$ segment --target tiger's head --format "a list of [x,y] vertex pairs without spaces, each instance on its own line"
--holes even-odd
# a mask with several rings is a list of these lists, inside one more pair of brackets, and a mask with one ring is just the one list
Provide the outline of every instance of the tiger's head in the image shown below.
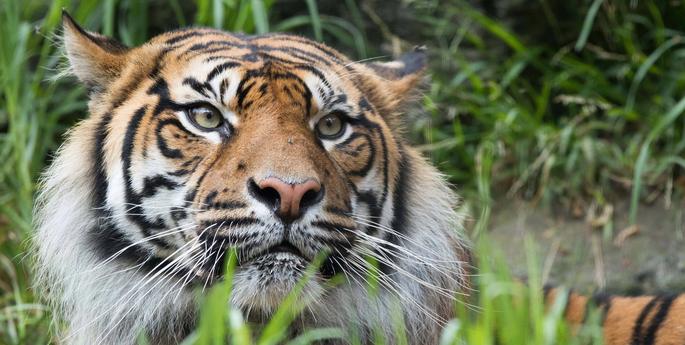
[[[66,15],[63,38],[72,73],[88,87],[90,116],[72,130],[47,174],[38,206],[37,239],[39,270],[45,282],[59,287],[54,299],[70,324],[69,336],[87,343],[97,340],[125,343],[132,328],[145,329],[152,339],[181,338],[180,326],[162,336],[163,330],[178,322],[189,325],[194,314],[193,288],[209,286],[220,277],[227,247],[236,248],[237,261],[232,302],[251,317],[271,314],[319,254],[327,257],[303,293],[312,312],[310,323],[339,325],[345,321],[364,327],[367,318],[383,319],[391,303],[401,305],[409,322],[426,333],[426,316],[437,325],[450,316],[452,296],[463,288],[466,254],[453,208],[454,197],[435,170],[404,142],[401,136],[401,108],[422,78],[426,57],[420,48],[390,63],[357,63],[323,44],[300,37],[281,34],[249,36],[202,28],[181,29],[158,36],[139,47],[129,48],[101,35],[85,31]],[[371,270],[367,258],[378,261],[382,294],[372,301],[363,282]],[[329,286],[328,280],[337,273],[347,279],[340,286]],[[133,309],[124,313],[119,304]]]

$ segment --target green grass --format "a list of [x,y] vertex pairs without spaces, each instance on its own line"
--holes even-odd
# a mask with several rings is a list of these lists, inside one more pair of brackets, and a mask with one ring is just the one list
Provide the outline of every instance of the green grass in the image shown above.
[[[62,61],[55,39],[63,7],[87,28],[114,36],[129,45],[140,44],[154,34],[180,26],[194,24],[245,32],[292,31],[329,43],[357,59],[399,53],[418,43],[429,46],[431,83],[425,89],[420,110],[410,111],[409,135],[462,192],[477,221],[472,233],[474,239],[487,234],[492,200],[503,196],[521,197],[533,202],[558,203],[564,206],[611,203],[620,198],[631,198],[631,222],[635,222],[641,201],[662,197],[678,203],[685,189],[685,40],[685,5],[678,2],[587,1],[576,3],[544,0],[517,5],[486,1],[481,9],[466,1],[410,0],[382,8],[366,1],[305,1],[300,4],[270,0],[212,0],[149,2],[142,0],[69,1],[0,0],[0,168],[0,344],[40,344],[49,343],[49,312],[30,291],[31,275],[24,252],[31,228],[31,213],[37,178],[69,127],[86,114],[86,92],[70,79],[51,80]],[[537,281],[531,279],[531,290],[512,282],[502,260],[479,261],[478,295],[470,302],[474,310],[457,306],[461,318],[447,326],[444,345],[463,339],[472,344],[576,344],[580,340],[568,340],[568,330],[559,321],[557,308],[543,316]],[[205,309],[210,318],[224,312],[217,325],[225,325],[226,334],[211,334],[203,322],[194,338],[209,345],[230,336],[239,344],[272,340],[259,339],[235,311]],[[337,330],[314,330],[306,336],[313,338],[339,335]],[[225,299],[227,291],[219,287],[209,295],[209,301]],[[598,333],[590,327],[583,331],[584,343],[591,343]],[[481,257],[489,258],[496,251],[485,244],[477,249]],[[289,320],[284,316],[273,328],[282,329]],[[530,272],[539,267],[531,254]]]
[[[685,149],[685,116],[679,106],[685,84],[682,63],[684,50],[682,37],[685,26],[675,18],[684,11],[683,5],[647,2],[630,7],[622,1],[611,5],[601,1],[588,2],[586,6],[577,6],[558,1],[542,1],[536,6],[514,8],[502,7],[518,14],[506,17],[507,25],[491,18],[464,2],[417,1],[421,6],[419,18],[437,48],[431,89],[425,95],[430,125],[424,120],[416,125],[417,139],[429,143],[425,149],[455,183],[467,186],[466,193],[486,206],[495,192],[517,195],[533,201],[605,203],[632,193],[631,222],[635,222],[639,202],[648,194],[682,195],[683,189],[674,189],[675,181],[682,180]],[[511,27],[525,28],[516,32]],[[546,18],[533,21],[529,18]]]

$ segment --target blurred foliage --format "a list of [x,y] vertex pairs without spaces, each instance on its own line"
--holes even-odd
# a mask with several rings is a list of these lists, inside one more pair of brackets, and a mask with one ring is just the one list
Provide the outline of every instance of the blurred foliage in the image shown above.
[[410,3],[417,9],[417,22],[424,23],[422,35],[434,52],[430,89],[426,92],[425,105],[430,116],[416,123],[417,138],[429,143],[426,147],[435,162],[457,185],[475,185],[480,202],[486,208],[492,191],[517,195],[533,201],[560,202],[566,204],[596,202],[602,204],[613,198],[623,198],[627,189],[633,192],[631,222],[635,221],[638,200],[664,195],[670,201],[679,189],[681,202],[684,188],[685,118],[682,114],[685,86],[683,32],[685,26],[680,18],[685,9],[682,2],[592,1],[582,5],[564,1],[506,2],[482,1],[481,8],[462,2],[415,1]]
[[520,1],[405,0],[401,1],[360,0],[329,1],[221,0],[172,1],[118,0],[48,1],[30,0],[4,0],[0,2],[0,156],[0,323],[0,342],[11,344],[41,344],[47,339],[44,307],[34,302],[23,252],[31,226],[32,203],[38,176],[67,129],[86,114],[86,94],[72,79],[51,80],[62,61],[56,37],[62,7],[68,10],[85,28],[113,36],[129,45],[140,44],[153,35],[183,25],[201,25],[251,33],[290,31],[323,41],[358,59],[397,55],[419,43],[430,49],[430,77],[418,107],[409,110],[407,126],[411,137],[459,189],[473,207],[478,219],[477,232],[486,230],[492,198],[505,195],[568,206],[608,203],[631,193],[631,219],[634,223],[639,202],[660,198],[680,206],[685,188],[685,41],[684,1]]

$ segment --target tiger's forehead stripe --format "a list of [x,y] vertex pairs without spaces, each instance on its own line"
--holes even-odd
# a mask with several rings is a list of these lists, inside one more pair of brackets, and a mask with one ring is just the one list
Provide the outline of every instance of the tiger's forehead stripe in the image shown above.
[[[298,36],[283,34],[274,34],[259,36],[250,36],[227,33],[211,29],[191,29],[176,32],[163,36],[164,44],[173,45],[172,49],[177,61],[189,61],[195,58],[201,58],[204,63],[220,61],[207,76],[205,82],[191,79],[185,80],[184,84],[191,87],[205,97],[218,95],[218,102],[222,104],[230,103],[230,99],[223,98],[227,89],[234,87],[228,79],[222,79],[216,87],[210,88],[212,82],[227,70],[242,66],[246,69],[265,61],[279,63],[289,70],[307,72],[318,77],[319,82],[315,83],[306,82],[304,88],[309,88],[306,92],[318,95],[312,105],[321,109],[336,109],[337,105],[344,104],[348,97],[342,90],[336,91],[331,85],[329,79],[351,79],[353,85],[356,73],[348,59],[338,52],[322,44]],[[333,70],[333,74],[326,76],[321,70]],[[307,106],[309,115],[317,113]],[[337,75],[341,70],[347,75]],[[241,107],[244,102],[239,99],[238,102]],[[350,112],[354,117],[358,113]],[[286,88],[284,92],[291,92]]]
[[[312,104],[312,88],[308,86],[300,76],[281,67],[271,67],[268,62],[261,66],[249,69],[233,62],[219,62],[214,66],[202,63],[197,69],[191,68],[194,72],[194,76],[182,76],[179,83],[171,82],[172,85],[179,84],[183,87],[193,91],[188,93],[177,87],[172,88],[171,96],[174,101],[182,103],[187,103],[199,96],[223,106],[238,113],[247,110],[256,102],[267,101],[271,98],[263,99],[268,91],[273,97],[275,93],[284,93],[291,102],[297,102],[301,100],[303,109],[308,117],[316,112],[319,104]],[[316,83],[316,92],[321,91],[319,84],[327,84],[325,79]],[[324,93],[332,93],[324,87]],[[325,78],[324,74],[319,74],[321,78]],[[296,67],[293,71],[298,71]],[[307,71],[312,71],[311,67]]]
[[324,57],[314,53],[306,51],[296,47],[288,45],[279,46],[255,44],[247,44],[221,40],[222,41],[212,41],[205,43],[198,43],[193,45],[178,56],[179,59],[185,58],[186,61],[190,60],[192,57],[226,51],[228,49],[240,51],[244,51],[240,60],[254,62],[260,57],[268,57],[274,59],[279,59],[272,54],[279,54],[290,57],[294,57],[308,64],[322,63],[326,66],[330,66],[334,63]]
[[[271,55],[258,54],[259,60],[243,62],[234,56],[226,55],[232,52],[240,57],[242,52],[224,48],[224,55],[207,57],[203,55],[198,57],[185,68],[192,75],[183,78],[180,84],[189,88],[201,96],[215,101],[236,111],[245,109],[252,105],[253,101],[244,102],[251,90],[257,85],[263,97],[268,87],[273,91],[283,91],[294,101],[303,97],[303,106],[307,118],[316,115],[318,111],[325,109],[336,109],[348,112],[354,116],[350,105],[346,105],[349,96],[339,87],[335,89],[330,80],[344,81],[341,76],[324,72],[325,68],[319,68],[315,65],[306,64],[296,59],[278,58],[274,59]],[[279,86],[279,90],[272,89],[273,87],[267,79],[274,81],[279,80],[293,80],[291,84]],[[178,78],[178,67],[170,70],[171,77]],[[229,106],[235,96],[236,103],[234,107]],[[347,93],[357,90],[347,88]],[[171,58],[172,64],[175,59]],[[312,99],[313,94],[317,96]],[[184,69],[184,65],[179,68]]]
[[[302,55],[322,62],[329,66],[333,63],[339,64],[348,62],[347,58],[335,50],[320,43],[299,36],[279,33],[268,34],[256,36],[236,34],[230,34],[219,30],[203,28],[191,28],[167,33],[151,41],[156,43],[161,40],[164,45],[181,46],[186,41],[193,39],[193,42],[209,36],[220,40],[197,43],[194,43],[190,48],[191,51],[211,48],[211,46],[218,46],[248,49],[254,51],[258,50],[263,52],[268,51],[278,51],[288,53],[292,56]],[[323,53],[323,56],[315,53],[310,50],[312,48],[317,52]]]

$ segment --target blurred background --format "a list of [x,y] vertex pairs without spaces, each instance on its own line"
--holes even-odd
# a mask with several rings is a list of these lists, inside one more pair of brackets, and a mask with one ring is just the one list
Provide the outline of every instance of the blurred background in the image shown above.
[[301,34],[333,46],[355,59],[389,59],[417,45],[427,45],[430,55],[429,80],[418,103],[407,112],[408,136],[443,172],[463,198],[462,206],[470,215],[468,226],[470,238],[488,238],[500,250],[513,274],[526,274],[525,238],[535,241],[543,281],[568,284],[586,292],[605,288],[621,292],[646,292],[685,288],[685,35],[685,2],[678,0],[649,1],[473,0],[341,0],[337,1],[213,0],[180,1],[108,0],[67,1],[1,0],[0,5],[0,317],[0,342],[35,344],[47,342],[46,309],[32,296],[30,273],[25,252],[31,228],[32,203],[38,177],[70,126],[86,116],[86,91],[71,78],[53,79],[64,62],[57,43],[62,7],[87,29],[112,36],[128,45],[138,45],[162,31],[195,24],[249,33],[284,31]]

